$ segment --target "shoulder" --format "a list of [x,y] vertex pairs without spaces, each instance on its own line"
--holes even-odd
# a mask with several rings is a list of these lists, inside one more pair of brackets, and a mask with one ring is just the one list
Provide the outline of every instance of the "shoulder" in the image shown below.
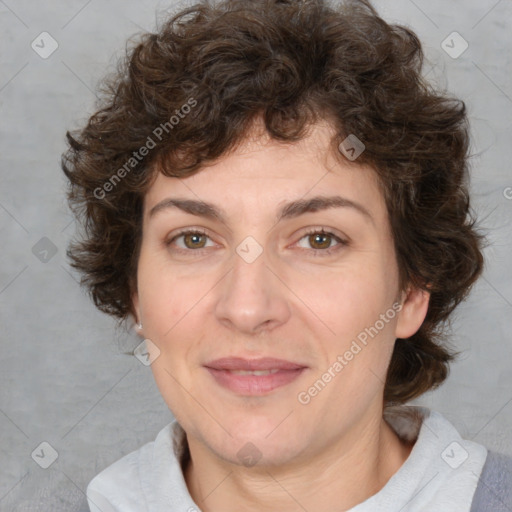
[[103,470],[92,479],[88,485],[86,494],[91,512],[108,512],[144,510],[143,497],[139,475],[139,466],[144,460],[145,453],[153,442],[151,442],[136,450],[126,455]]
[[[91,480],[87,487],[86,495],[91,512],[140,512],[148,510],[145,495],[145,489],[146,484],[144,477],[152,474],[155,464],[159,463],[155,458],[155,451],[162,456],[169,455],[159,441],[169,436],[171,423],[161,430],[156,439],[131,452],[104,469]],[[156,443],[159,443],[159,450],[154,449]]]
[[479,479],[477,487],[473,498],[471,512],[509,512],[512,508],[512,457],[497,452],[489,451]]

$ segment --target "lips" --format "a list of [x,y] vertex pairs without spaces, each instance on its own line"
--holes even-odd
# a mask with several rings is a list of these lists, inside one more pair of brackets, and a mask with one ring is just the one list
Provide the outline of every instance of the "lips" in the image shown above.
[[307,367],[303,365],[285,360],[272,358],[263,358],[250,360],[236,357],[229,357],[215,360],[204,365],[217,384],[238,394],[248,396],[266,394],[295,380]]
[[256,371],[279,370],[297,370],[304,367],[306,366],[285,360],[273,358],[262,358],[249,360],[247,359],[236,357],[218,359],[204,365],[215,370],[227,370]]

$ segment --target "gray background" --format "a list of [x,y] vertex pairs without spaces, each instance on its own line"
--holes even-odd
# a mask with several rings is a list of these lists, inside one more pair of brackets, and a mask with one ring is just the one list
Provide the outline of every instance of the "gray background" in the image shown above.
[[[0,382],[0,511],[83,511],[85,489],[91,478],[106,466],[152,439],[172,418],[155,385],[149,368],[122,352],[138,345],[136,334],[116,329],[115,321],[95,310],[66,261],[65,248],[75,229],[64,198],[64,180],[59,165],[66,129],[78,127],[94,111],[95,87],[105,71],[122,55],[126,39],[138,31],[155,29],[155,11],[178,5],[172,2],[110,0],[37,2],[0,0],[0,178],[0,323],[1,337]],[[375,5],[387,20],[408,24],[419,34],[429,59],[425,71],[430,79],[466,100],[473,125],[472,189],[474,206],[493,243],[486,251],[486,271],[467,301],[458,310],[453,325],[455,347],[464,351],[444,386],[414,402],[436,409],[454,423],[463,436],[512,456],[512,313],[512,189],[511,154],[512,102],[511,1],[375,0]],[[455,60],[441,48],[441,42],[455,30],[469,43],[469,48]],[[43,30],[50,33],[59,47],[48,59],[42,59],[30,46]],[[58,458],[47,470],[40,467],[30,455],[45,440],[58,452]]]

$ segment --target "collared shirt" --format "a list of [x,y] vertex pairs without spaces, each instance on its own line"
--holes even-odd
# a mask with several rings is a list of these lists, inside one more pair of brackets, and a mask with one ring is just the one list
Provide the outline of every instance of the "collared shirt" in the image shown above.
[[[416,440],[409,457],[380,491],[354,507],[348,512],[470,512],[473,498],[488,452],[485,447],[472,441],[463,439],[452,424],[439,413],[419,406],[398,406],[385,410],[384,418],[402,439]],[[92,479],[87,489],[87,499],[91,512],[200,512],[201,508],[191,497],[185,481],[180,461],[186,447],[186,435],[175,419],[161,430],[155,440],[128,454],[105,469]]]

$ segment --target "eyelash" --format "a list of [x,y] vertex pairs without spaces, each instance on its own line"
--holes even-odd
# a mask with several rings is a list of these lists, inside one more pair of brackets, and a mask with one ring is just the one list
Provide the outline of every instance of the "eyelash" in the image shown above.
[[[331,232],[327,231],[323,228],[319,229],[315,228],[309,230],[300,237],[299,241],[308,236],[315,235],[321,235],[328,236],[338,242],[338,244],[327,249],[311,249],[313,256],[321,256],[330,255],[339,250],[343,247],[348,245],[348,241],[341,238]],[[164,243],[169,248],[173,242],[184,235],[201,235],[210,238],[206,232],[206,231],[199,229],[184,229],[178,233],[169,240]],[[173,250],[183,253],[188,253],[192,252],[200,254],[205,250],[205,248],[197,249],[187,249],[177,248]]]

